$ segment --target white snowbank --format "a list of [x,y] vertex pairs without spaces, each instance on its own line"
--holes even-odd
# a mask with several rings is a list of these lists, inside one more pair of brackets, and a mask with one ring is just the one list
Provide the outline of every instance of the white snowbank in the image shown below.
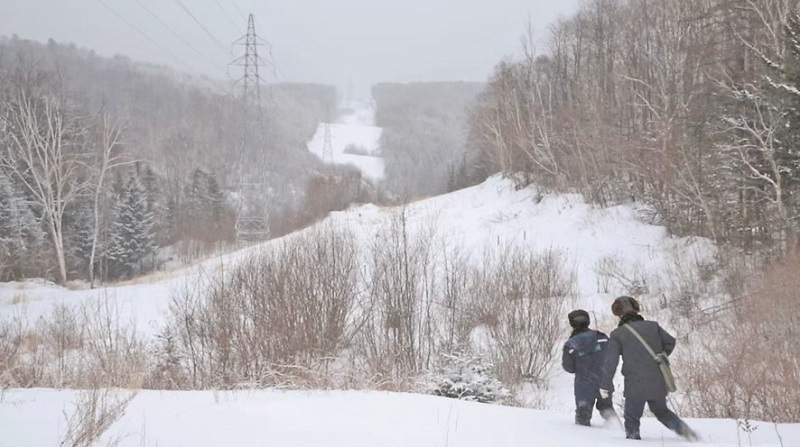
[[[242,391],[238,392],[140,392],[130,404],[125,415],[115,423],[96,445],[105,446],[118,439],[120,447],[165,446],[174,447],[251,446],[334,447],[446,447],[518,446],[523,447],[615,447],[628,444],[619,428],[602,428],[595,417],[596,428],[579,427],[572,424],[572,413],[542,411],[467,402],[430,396],[379,392],[309,392]],[[65,414],[72,414],[78,392],[39,389],[16,391],[6,394],[0,406],[1,445],[20,447],[57,446],[67,426]],[[747,433],[739,432],[742,442],[737,441],[737,422],[729,420],[687,420],[703,437],[702,445],[708,447],[732,447],[741,445],[771,447],[800,445],[800,424],[774,424],[753,422],[758,427],[749,441]],[[642,428],[643,441],[636,442],[636,447],[653,447],[690,445],[663,427],[654,418],[644,418]]]

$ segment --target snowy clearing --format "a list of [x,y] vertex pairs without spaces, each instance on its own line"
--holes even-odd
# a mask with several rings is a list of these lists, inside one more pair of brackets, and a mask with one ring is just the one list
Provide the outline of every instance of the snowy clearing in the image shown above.
[[[339,118],[337,123],[331,123],[330,128],[333,160],[335,164],[346,165],[352,165],[358,168],[364,176],[374,181],[381,181],[384,177],[384,163],[381,157],[373,155],[378,149],[382,129],[374,126],[374,105],[368,102],[351,104],[347,113]],[[308,144],[308,150],[322,159],[325,139],[325,123],[320,123],[314,136]],[[347,146],[354,146],[364,153],[362,154],[344,153]]]

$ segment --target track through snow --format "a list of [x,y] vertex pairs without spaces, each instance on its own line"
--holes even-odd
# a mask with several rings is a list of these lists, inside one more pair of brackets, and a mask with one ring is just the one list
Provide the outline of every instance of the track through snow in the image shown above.
[[[779,447],[800,446],[800,424],[777,425],[755,422],[758,427],[749,441],[747,433],[740,433],[742,444],[737,441],[737,424],[730,420],[688,420],[705,438],[699,443],[687,443],[648,417],[643,420],[642,441],[627,441],[619,429],[574,426],[569,414],[474,403],[429,396],[380,392],[288,392],[268,391],[204,392],[141,392],[131,402],[125,415],[112,426],[96,446],[115,445],[122,447],[201,447],[224,446],[329,447],[613,447],[621,446],[650,447],[702,445],[708,447],[733,447],[741,445],[757,447]],[[0,446],[19,447],[57,446],[66,427],[66,415],[72,414],[76,391],[24,390],[8,393],[0,405]]]

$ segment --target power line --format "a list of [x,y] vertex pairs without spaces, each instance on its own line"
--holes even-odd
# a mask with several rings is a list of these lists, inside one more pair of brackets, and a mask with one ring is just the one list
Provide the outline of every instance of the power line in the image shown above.
[[214,0],[214,1],[222,12],[228,22],[234,29],[237,33],[240,32],[238,27],[237,26],[231,18],[227,11],[218,0]]
[[235,9],[242,19],[242,20],[246,21],[248,20],[246,16],[244,15],[242,11],[239,7],[235,0],[230,0],[231,4],[233,5]]
[[168,29],[171,33],[185,44],[194,50],[196,54],[197,54],[212,65],[215,68],[221,72],[227,75],[226,71],[218,66],[214,61],[201,52],[193,45],[187,40],[180,35],[170,26],[151,10],[139,0],[133,0],[151,16],[159,22],[163,26]]
[[223,52],[223,53],[228,54],[228,52],[225,48],[215,36],[206,28],[188,8],[179,0],[175,0],[178,5],[194,20],[197,25],[201,27],[206,33],[218,46]]
[[193,70],[188,64],[157,41],[153,39],[143,31],[128,20],[112,8],[106,3],[102,0],[97,0],[100,4],[110,11],[113,14],[144,37],[162,50],[173,58],[182,65],[184,66],[184,68],[191,72]]
[[[102,0],[97,0],[100,4],[108,10],[114,15],[140,34],[142,36],[170,56],[182,66],[189,74],[195,71],[182,59],[148,35],[138,27],[132,23]],[[223,95],[227,95],[228,93],[224,91],[218,86],[202,76],[198,79],[203,79],[213,88],[220,91]]]

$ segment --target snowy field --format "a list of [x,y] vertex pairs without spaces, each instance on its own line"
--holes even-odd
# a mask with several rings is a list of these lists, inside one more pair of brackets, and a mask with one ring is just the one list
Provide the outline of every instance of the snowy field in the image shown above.
[[[774,424],[751,422],[757,428],[750,436],[738,429],[735,420],[687,420],[703,437],[699,445],[685,442],[650,418],[643,419],[642,441],[626,441],[622,430],[617,427],[602,427],[595,417],[596,427],[575,427],[570,413],[534,410],[474,403],[430,396],[381,392],[311,392],[241,391],[237,392],[140,392],[131,402],[124,416],[110,427],[97,446],[146,447],[272,446],[279,447],[484,447],[488,446],[529,447],[615,447],[628,444],[644,447],[694,445],[717,447],[762,446],[787,447],[800,445],[800,424]],[[0,405],[0,446],[19,447],[58,446],[67,427],[67,421],[73,410],[77,392],[40,389],[8,392]]]
[[[381,157],[374,155],[378,149],[382,129],[374,126],[374,105],[370,102],[357,102],[346,105],[351,112],[343,115],[334,123],[330,125],[333,160],[335,164],[352,165],[358,168],[365,177],[375,181],[381,181],[384,177],[384,163]],[[308,144],[308,150],[322,159],[325,135],[325,124],[321,122],[314,136]],[[366,154],[353,154],[343,153],[348,145],[353,145],[363,150]]]

